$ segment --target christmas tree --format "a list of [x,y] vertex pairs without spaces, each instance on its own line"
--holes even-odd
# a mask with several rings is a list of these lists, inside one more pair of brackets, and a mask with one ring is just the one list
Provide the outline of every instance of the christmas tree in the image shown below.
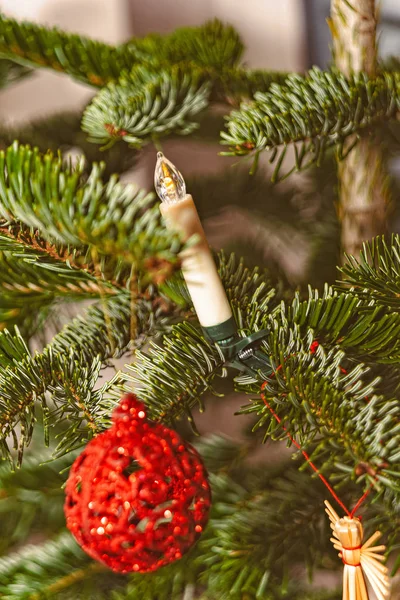
[[[400,383],[400,237],[379,235],[388,231],[389,178],[386,164],[396,151],[400,66],[397,58],[381,65],[376,58],[376,17],[374,0],[333,0],[331,23],[335,65],[325,72],[315,68],[304,75],[250,70],[241,65],[242,43],[234,29],[215,20],[198,28],[183,28],[167,36],[151,35],[115,47],[56,30],[0,17],[0,82],[4,87],[36,68],[50,68],[99,89],[82,115],[54,116],[20,130],[1,130],[0,177],[0,412],[1,432],[0,503],[1,525],[0,598],[38,600],[42,598],[107,598],[111,600],[230,599],[339,600],[341,587],[310,585],[308,575],[342,569],[331,542],[329,522],[324,513],[324,499],[333,503],[327,484],[341,504],[333,507],[339,512],[356,504],[368,534],[381,530],[393,576],[399,567]],[[237,330],[229,347],[201,327],[181,271],[182,262],[199,242],[198,236],[186,238],[166,226],[154,193],[118,181],[118,176],[132,167],[146,143],[160,147],[163,136],[192,135],[214,140],[222,124],[214,106],[222,104],[228,114],[221,139],[226,154],[253,157],[252,171],[264,152],[273,165],[272,184],[261,174],[186,182],[203,215],[229,189],[231,203],[262,213],[266,193],[280,200],[290,215],[292,188],[273,187],[290,173],[312,167],[315,186],[303,192],[303,201],[324,189],[328,208],[333,209],[332,166],[337,161],[342,248],[350,253],[325,287],[293,290],[288,281],[260,266],[247,266],[242,257],[220,253],[215,259]],[[212,492],[211,516],[198,541],[183,557],[150,573],[117,574],[82,551],[65,527],[63,488],[72,464],[87,444],[112,426],[112,415],[122,394],[135,391],[153,422],[176,430],[195,445],[207,468]],[[245,443],[218,436],[196,436],[196,411],[233,388],[247,397],[240,413],[248,415]],[[248,460],[261,443],[290,445],[295,453],[277,462]],[[61,315],[66,304],[85,302],[78,315],[63,325]],[[110,377],[102,372],[119,358],[130,364]],[[165,166],[164,175],[175,192],[181,184],[176,172]],[[65,154],[78,146],[85,157],[72,162]],[[57,330],[51,340],[40,343],[52,328]]]

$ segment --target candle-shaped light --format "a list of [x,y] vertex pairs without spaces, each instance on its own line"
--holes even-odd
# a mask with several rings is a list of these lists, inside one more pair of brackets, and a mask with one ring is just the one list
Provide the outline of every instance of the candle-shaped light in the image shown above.
[[168,228],[179,233],[184,242],[196,234],[199,240],[181,253],[182,271],[200,323],[212,340],[221,341],[232,337],[236,332],[236,327],[231,308],[229,303],[212,255],[198,214],[192,196],[186,193],[185,181],[179,171],[159,151],[155,172],[155,187],[158,195],[161,200],[160,210],[165,219]]

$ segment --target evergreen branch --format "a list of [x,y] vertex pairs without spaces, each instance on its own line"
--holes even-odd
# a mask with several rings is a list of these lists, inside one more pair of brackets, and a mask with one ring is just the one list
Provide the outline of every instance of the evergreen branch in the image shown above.
[[237,260],[233,253],[227,258],[222,251],[219,258],[219,272],[222,280],[236,321],[241,335],[247,335],[256,330],[261,329],[263,320],[269,312],[274,304],[278,303],[280,299],[275,299],[275,290],[271,287],[271,283],[267,270],[261,270],[257,267],[252,268],[248,268],[245,264],[243,260]]
[[[134,375],[126,375],[127,380],[138,384],[138,395],[147,405],[153,416],[167,422],[186,413],[192,425],[191,409],[198,403],[202,409],[201,396],[207,391],[214,393],[212,382],[217,377],[226,377],[223,358],[216,346],[211,346],[204,337],[198,325],[185,322],[173,326],[163,341],[163,348],[152,342],[149,353],[136,352],[134,365],[127,367]],[[233,255],[227,260],[222,253],[220,259],[219,272],[222,279],[236,319],[244,335],[250,332],[250,327],[258,330],[260,321],[267,310],[273,294],[269,288],[265,275],[260,273],[257,268],[250,270],[241,262],[236,261]],[[174,298],[179,300],[179,291],[175,290]],[[180,299],[183,303],[188,299],[184,296]]]
[[[102,363],[126,350],[130,337],[130,299],[128,293],[112,298],[102,309],[96,306],[89,308],[86,317],[78,317],[62,330],[42,352],[33,356],[29,353],[21,360],[8,365],[0,374],[0,428],[2,433],[1,448],[4,458],[11,459],[11,453],[7,443],[7,436],[13,435],[14,449],[18,449],[18,463],[21,464],[24,448],[30,443],[35,423],[35,400],[40,401],[43,407],[45,434],[47,439],[49,425],[64,420],[70,425],[68,431],[64,432],[58,449],[59,453],[68,451],[109,424],[110,414],[114,401],[105,397],[110,387],[115,383],[115,379],[99,389],[94,390]],[[50,412],[45,393],[50,391],[55,408]],[[20,431],[19,440],[17,434],[17,427]]]
[[237,31],[231,26],[224,24],[217,19],[213,19],[200,27],[185,27],[179,28],[167,37],[163,51],[163,57],[167,62],[176,64],[182,62],[192,63],[200,67],[217,71],[227,67],[235,67],[243,54],[244,46]]
[[222,132],[222,144],[229,145],[228,155],[243,155],[271,149],[270,162],[275,162],[274,181],[279,178],[283,160],[289,144],[294,144],[295,152],[295,163],[290,172],[301,169],[313,163],[319,164],[323,158],[326,148],[336,145],[339,158],[343,158],[343,145],[346,138],[354,134],[360,134],[372,126],[381,125],[397,117],[399,109],[399,73],[384,73],[371,80],[364,74],[353,75],[349,80],[337,71],[324,71],[314,68],[305,77],[290,74],[283,85],[272,84],[269,92],[255,94],[255,101],[249,104],[243,104],[240,110],[232,112],[227,123],[227,131]]
[[[11,455],[7,442],[7,436],[12,436],[14,449],[18,451],[17,462],[21,465],[24,448],[30,443],[36,422],[35,407],[36,399],[42,404],[46,439],[48,439],[49,422],[67,422],[68,428],[63,434],[57,450],[58,454],[65,453],[82,444],[82,440],[88,439],[101,430],[100,422],[108,426],[111,407],[110,401],[103,399],[105,393],[115,382],[115,378],[98,390],[93,390],[100,373],[101,362],[97,356],[89,364],[85,363],[81,352],[72,348],[65,354],[56,354],[51,347],[47,347],[43,353],[35,356],[29,356],[19,363],[5,369],[0,376],[0,385],[1,411],[0,415],[2,455],[11,460]],[[55,408],[50,411],[46,392],[50,392]],[[17,426],[20,432],[17,437]]]
[[273,478],[270,473],[250,472],[248,467],[234,478],[219,474],[210,475],[214,502],[210,521],[200,541],[183,559],[154,573],[143,575],[132,575],[126,589],[117,592],[115,600],[133,600],[139,597],[143,600],[183,600],[185,592],[193,597],[215,600],[239,600],[248,596],[255,599],[268,598],[277,600],[288,597],[298,600],[322,598],[339,598],[336,594],[331,593],[305,591],[301,581],[294,587],[285,588],[284,576],[286,567],[304,560],[304,552],[311,567],[319,562],[324,549],[330,551],[329,544],[328,526],[321,515],[321,519],[315,519],[325,496],[324,488],[317,482],[310,486],[310,476],[295,472],[296,466],[290,468],[286,463]]
[[29,350],[24,340],[17,329],[14,336],[7,330],[0,332],[0,368],[4,369],[11,365],[19,362],[26,358],[29,354]]
[[4,56],[29,67],[44,67],[65,73],[89,85],[100,87],[118,79],[124,70],[128,71],[141,64],[165,66],[182,62],[190,63],[206,69],[218,70],[236,65],[243,53],[243,45],[237,32],[231,27],[215,19],[199,27],[187,27],[181,28],[166,36],[151,34],[142,39],[135,38],[119,46],[113,46],[78,35],[63,32],[56,28],[47,28],[36,24],[8,19],[3,16],[0,20],[0,55]]
[[151,34],[141,39],[134,38],[123,46],[128,48],[132,44],[151,57],[154,62],[162,66],[181,63],[183,62],[194,65],[202,69],[212,70],[219,72],[224,69],[235,67],[241,58],[244,48],[243,44],[237,31],[231,26],[223,23],[216,18],[198,27],[182,27],[177,29],[169,35],[164,36],[157,34]]
[[[84,578],[91,573],[95,573],[98,579],[104,568],[101,564],[91,562],[88,556],[82,551],[69,533],[63,533],[55,539],[39,546],[35,545],[26,546],[23,550],[7,558],[0,559],[0,595],[6,600],[41,600],[62,590],[75,584],[81,583]],[[32,571],[35,571],[35,579],[32,578]]]
[[[151,343],[149,353],[136,352],[137,364],[127,367],[135,374],[126,376],[127,380],[138,384],[138,396],[147,404],[153,417],[168,423],[176,416],[180,414],[186,414],[191,424],[193,424],[191,409],[197,404],[202,408],[201,396],[207,391],[213,392],[212,383],[216,376],[225,376],[225,372],[222,355],[205,341],[199,328],[189,322],[174,325],[164,343],[163,352],[155,343]],[[190,377],[187,368],[191,368]],[[162,375],[158,372],[162,367]],[[173,389],[174,396],[170,397]]]
[[[310,358],[310,353],[305,350],[296,352],[296,345],[290,345],[296,356],[290,359],[278,346],[278,340],[286,344],[295,337],[293,330],[289,330],[284,334],[274,335],[276,347],[271,351],[271,359],[275,365],[284,365],[268,384],[264,391],[266,399],[283,423],[287,424],[292,434],[296,436],[301,446],[308,450],[319,469],[323,471],[335,469],[335,479],[340,480],[356,479],[362,464],[363,468],[359,479],[367,485],[374,484],[379,490],[380,484],[398,494],[398,479],[400,475],[398,468],[399,419],[400,405],[396,398],[387,398],[376,393],[377,379],[366,378],[368,371],[359,364],[342,376],[339,366],[343,353],[332,351],[325,357],[321,351],[318,359]],[[259,395],[244,412],[256,412],[259,418],[256,428],[266,426],[265,435],[280,439],[286,439],[285,433],[272,417],[259,394],[259,386],[254,385],[251,390]],[[394,447],[386,442],[394,438]]]
[[148,65],[136,67],[129,73],[124,73],[118,81],[110,84],[99,93],[85,111],[82,122],[82,127],[89,135],[90,141],[107,144],[107,148],[115,142],[122,139],[137,148],[150,139],[173,133],[180,134],[189,134],[199,125],[193,118],[207,106],[209,98],[221,101],[236,102],[239,97],[253,94],[256,89],[268,89],[273,81],[282,81],[285,75],[259,71],[250,72],[224,67],[221,71],[202,68],[193,61],[189,63],[183,62],[171,66],[167,65],[163,67]]
[[66,478],[66,474],[61,476],[60,471],[68,469],[76,455],[70,454],[66,457],[48,462],[50,457],[49,452],[36,451],[35,456],[27,456],[24,461],[23,468],[11,472],[7,464],[0,467],[0,511],[2,522],[2,536],[0,542],[0,553],[3,554],[8,548],[26,541],[29,535],[40,532],[42,534],[52,532],[63,526],[64,522],[63,506],[64,496],[62,485]]
[[73,166],[63,164],[60,157],[56,157],[50,152],[43,155],[36,149],[15,144],[0,154],[0,214],[3,220],[3,227],[16,222],[36,231],[51,244],[72,245],[79,252],[85,254],[90,246],[94,264],[98,262],[99,273],[106,278],[110,277],[107,267],[110,262],[101,256],[111,256],[112,279],[118,279],[129,264],[129,273],[133,263],[136,273],[148,278],[159,270],[148,262],[157,260],[165,265],[176,263],[180,246],[176,236],[172,236],[161,222],[158,206],[152,206],[153,196],[137,189],[132,185],[122,186],[115,175],[106,185],[101,181],[102,165],[93,165],[90,175],[86,178],[82,161]]
[[6,328],[11,331],[16,327],[20,328],[21,333],[25,340],[29,341],[35,334],[43,331],[42,327],[52,312],[52,308],[55,298],[51,295],[47,295],[44,300],[44,297],[31,296],[25,298],[25,302],[19,302],[15,299],[20,297],[16,294],[7,291],[6,297],[0,296],[0,331],[4,331]]
[[81,128],[89,134],[91,141],[98,143],[113,143],[122,139],[139,149],[147,140],[172,133],[189,134],[197,125],[192,118],[207,106],[210,89],[210,84],[200,70],[181,66],[175,66],[159,70],[146,67],[138,67],[122,75],[118,81],[101,90],[84,112]]
[[377,304],[366,303],[359,299],[356,293],[335,293],[327,285],[321,298],[317,291],[310,291],[309,299],[303,301],[297,293],[290,307],[281,307],[282,313],[280,318],[284,322],[288,321],[294,325],[298,325],[303,336],[308,335],[308,328],[312,328],[315,334],[321,342],[330,346],[338,345],[349,354],[349,358],[358,358],[374,360],[380,363],[397,364],[400,358],[400,343],[398,336],[400,321],[400,313],[388,314],[384,307]]
[[[18,242],[14,245],[8,238],[4,237],[0,234],[0,269],[0,303],[11,301],[15,308],[23,307],[27,301],[52,301],[55,296],[63,296],[70,300],[78,298],[98,297],[104,294],[116,294],[120,286],[116,282],[112,283],[95,278],[96,271],[94,264],[84,265],[79,268],[73,268],[70,262],[63,256],[64,260],[56,260],[50,257],[44,252],[30,252]],[[4,247],[16,249],[16,251],[4,251]]]
[[[282,600],[290,593],[290,597],[299,600],[337,598],[332,592],[306,591],[303,581],[296,582],[296,589],[287,586],[285,574],[288,567],[304,561],[304,556],[310,570],[320,565],[323,556],[325,567],[335,568],[336,564],[329,542],[329,524],[320,510],[327,491],[318,479],[310,479],[309,474],[298,472],[299,464],[284,463],[271,469],[266,466],[251,468],[240,456],[240,447],[214,436],[209,440],[202,440],[201,450],[213,460],[211,455],[216,452],[222,452],[210,478],[214,500],[209,523],[198,544],[180,560],[154,573],[130,575],[128,581],[97,564],[92,570],[93,563],[82,552],[67,533],[36,548],[31,547],[0,561],[1,593],[10,600],[18,598],[40,599],[40,592],[57,598],[64,593],[70,598],[76,583],[84,577],[90,590],[113,589],[114,600],[182,600],[183,594],[190,591],[201,598],[239,600],[246,594],[256,598],[268,597],[274,600]],[[237,454],[235,474],[227,475],[226,471],[232,464],[232,457]],[[393,523],[387,522],[384,532],[396,535]],[[345,503],[354,494],[350,486],[343,496]],[[101,589],[97,587],[100,573],[103,578]],[[29,587],[33,575],[36,582]],[[326,558],[326,552],[332,556],[332,560]]]
[[243,461],[249,454],[252,448],[250,444],[239,444],[233,439],[229,437],[216,434],[208,434],[195,440],[194,446],[200,454],[208,472],[231,473],[243,466]]
[[[102,365],[107,364],[109,359],[120,356],[131,347],[142,345],[149,336],[168,330],[177,317],[177,310],[172,307],[150,286],[143,295],[138,295],[133,306],[129,291],[122,291],[89,308],[84,315],[76,318],[63,329],[41,353],[22,355],[14,361],[8,362],[0,373],[0,428],[1,432],[0,449],[4,458],[11,459],[12,455],[6,439],[11,434],[14,447],[18,452],[17,463],[21,463],[24,448],[30,444],[36,420],[35,411],[35,402],[40,402],[43,409],[45,432],[47,440],[49,427],[61,422],[67,425],[55,454],[60,455],[70,451],[109,425],[111,412],[121,392],[122,379],[118,374],[100,388],[96,389]],[[9,356],[10,338],[0,338],[0,356]],[[23,348],[23,342],[17,332],[12,344],[19,348]],[[135,340],[131,340],[132,330],[132,315],[135,321]]]
[[[221,266],[220,272],[228,293],[232,295],[234,312],[242,334],[265,328],[269,331],[266,341],[266,351],[273,366],[283,365],[282,371],[270,382],[267,395],[272,405],[284,421],[289,423],[302,444],[313,447],[322,469],[352,463],[354,477],[359,464],[369,465],[362,478],[375,484],[375,478],[384,487],[397,494],[398,480],[399,408],[398,401],[384,387],[388,385],[361,363],[364,358],[390,364],[398,364],[400,357],[399,329],[400,313],[386,314],[383,307],[363,303],[354,293],[335,294],[329,287],[321,299],[316,292],[303,302],[297,296],[291,306],[280,305],[268,312],[269,291],[258,287],[257,278],[237,269],[233,260]],[[139,383],[139,393],[155,416],[168,421],[188,412],[217,374],[221,374],[222,363],[217,354],[190,324],[182,324],[172,328],[163,348],[153,345],[150,355],[140,355],[138,363],[133,367],[135,383]],[[259,426],[268,425],[268,435],[276,434],[277,426],[259,395],[261,381],[255,384],[248,376],[238,377],[239,389],[259,396],[248,410],[260,414]],[[316,335],[327,350],[326,356],[322,348],[314,356],[308,348]],[[387,439],[395,440],[394,445],[380,442]],[[351,473],[347,469],[342,477],[348,478]],[[399,386],[398,377],[392,386]]]
[[[296,467],[286,465],[276,477],[255,476],[256,485],[243,487],[238,483],[222,477],[212,477],[213,493],[217,495],[212,521],[199,543],[201,549],[203,565],[200,581],[205,584],[212,598],[242,598],[244,593],[260,599],[270,593],[272,598],[280,598],[284,587],[285,570],[287,566],[306,561],[311,570],[318,564],[324,551],[328,550],[328,528],[324,520],[315,518],[326,494],[323,486],[316,482],[311,486],[309,476],[295,471]],[[231,505],[233,501],[235,505],[234,511]]]
[[[266,344],[266,351],[275,370],[275,376],[267,383],[266,396],[273,409],[297,436],[302,446],[308,449],[312,448],[320,469],[334,467],[343,473],[336,478],[356,477],[359,465],[363,465],[361,478],[369,484],[377,482],[393,494],[398,494],[398,452],[400,407],[395,395],[390,394],[390,382],[382,380],[360,362],[364,357],[370,360],[398,364],[400,358],[398,341],[399,313],[387,315],[382,308],[363,305],[354,294],[331,295],[329,291],[325,298],[312,298],[307,302],[294,302],[290,310],[280,306],[261,324],[270,331]],[[243,412],[256,412],[260,417],[257,427],[267,427],[266,435],[285,437],[260,397],[260,383],[253,384],[243,377],[239,389],[258,395],[253,404]],[[315,356],[308,350],[315,335],[329,349],[327,355],[320,346]],[[389,396],[381,392],[389,386]],[[386,440],[396,439],[393,446]]]
[[[247,335],[256,330],[265,328],[272,331],[274,336],[278,337],[280,326],[283,332],[291,323],[292,343],[302,344],[305,339],[310,346],[312,339],[311,328],[323,344],[335,348],[338,344],[352,357],[368,357],[383,363],[398,363],[400,359],[400,342],[398,336],[400,329],[400,313],[386,314],[382,307],[377,306],[365,312],[365,306],[356,295],[349,293],[335,294],[330,288],[326,288],[323,298],[319,298],[317,292],[310,294],[309,300],[301,301],[298,294],[288,308],[283,304],[275,308],[269,308],[274,292],[268,285],[268,279],[255,268],[252,272],[232,257],[227,261],[222,254],[219,271],[233,309],[234,315],[242,335]],[[194,325],[186,323],[173,326],[162,348],[153,343],[150,354],[139,354],[137,363],[129,369],[135,374],[126,378],[139,384],[139,394],[156,417],[169,421],[189,411],[199,399],[199,395],[206,389],[217,374],[222,374],[222,363],[217,351],[203,337]],[[174,290],[174,301],[187,302],[187,297],[179,295],[179,290]],[[336,355],[338,362],[335,368],[339,370],[339,363],[345,354]],[[362,379],[363,369],[357,371],[358,379]],[[193,373],[200,375],[193,385]],[[325,376],[334,376],[329,368]],[[306,356],[310,356],[307,347]]]
[[20,23],[16,20],[0,16],[0,55],[13,60],[29,67],[46,67],[60,72],[64,72],[87,84],[100,87],[118,78],[123,69],[129,69],[135,64],[143,60],[145,55],[132,44],[119,48],[78,35],[65,33],[56,28],[49,29],[32,23],[24,22]]
[[234,68],[226,68],[225,64],[220,70],[218,74],[218,78],[215,82],[214,86],[213,95],[216,95],[217,99],[221,99],[233,105],[237,105],[241,100],[251,98],[258,92],[268,92],[273,84],[283,85],[289,74],[284,72],[267,71],[259,69],[251,70],[238,67]]
[[41,152],[45,153],[49,150],[57,154],[60,149],[64,154],[73,149],[80,148],[85,158],[85,171],[90,171],[93,162],[99,162],[104,161],[102,175],[108,180],[113,174],[125,172],[133,166],[137,157],[137,152],[126,145],[116,145],[106,150],[101,150],[98,146],[88,142],[87,137],[81,130],[81,113],[66,112],[68,113],[58,113],[46,118],[40,118],[20,126],[9,126],[0,128],[0,139],[4,149],[16,140],[23,144],[38,147]]
[[[4,288],[11,292],[21,286],[20,292],[32,295],[39,292],[45,293],[72,294],[113,294],[119,289],[125,289],[127,280],[131,272],[128,266],[123,266],[111,257],[101,257],[100,261],[92,248],[84,247],[77,250],[74,246],[66,245],[50,240],[42,239],[38,233],[25,225],[13,223],[9,224],[0,221],[0,250],[5,267],[0,284],[4,280]],[[12,274],[12,265],[15,261],[19,265],[16,273]],[[8,279],[6,271],[6,263],[10,264],[11,270]],[[24,277],[27,272],[31,272],[32,279],[27,281]]]
[[343,283],[347,288],[349,284],[354,287],[358,296],[363,297],[367,300],[372,298],[379,304],[385,306],[387,311],[400,311],[400,235],[393,235],[389,246],[384,237],[378,237],[370,242],[365,242],[359,259],[347,256],[347,263],[340,270],[345,278]]

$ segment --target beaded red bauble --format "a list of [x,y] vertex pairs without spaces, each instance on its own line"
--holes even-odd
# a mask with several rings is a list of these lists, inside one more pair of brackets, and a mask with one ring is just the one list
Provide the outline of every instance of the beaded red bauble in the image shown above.
[[182,440],[177,433],[161,424],[146,419],[146,408],[132,393],[123,397],[114,412],[112,427],[92,440],[73,464],[66,486],[65,511],[67,526],[78,542],[91,557],[104,563],[113,570],[124,573],[132,571],[146,572],[154,570],[178,559],[190,549],[200,535],[208,520],[211,499],[206,470],[196,450]]

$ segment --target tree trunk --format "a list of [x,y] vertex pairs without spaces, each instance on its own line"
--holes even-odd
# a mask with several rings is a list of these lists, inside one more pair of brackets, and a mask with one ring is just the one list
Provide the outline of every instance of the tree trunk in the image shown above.
[[[384,152],[378,135],[371,136],[366,133],[345,159],[338,162],[339,190],[339,218],[341,222],[341,244],[343,252],[357,256],[364,242],[386,231],[386,210],[389,198],[388,176]],[[330,25],[332,33],[335,64],[346,76],[362,71],[373,77],[376,72],[376,30],[377,22],[376,17],[375,0],[332,0]],[[346,141],[344,152],[354,141],[354,137]]]

